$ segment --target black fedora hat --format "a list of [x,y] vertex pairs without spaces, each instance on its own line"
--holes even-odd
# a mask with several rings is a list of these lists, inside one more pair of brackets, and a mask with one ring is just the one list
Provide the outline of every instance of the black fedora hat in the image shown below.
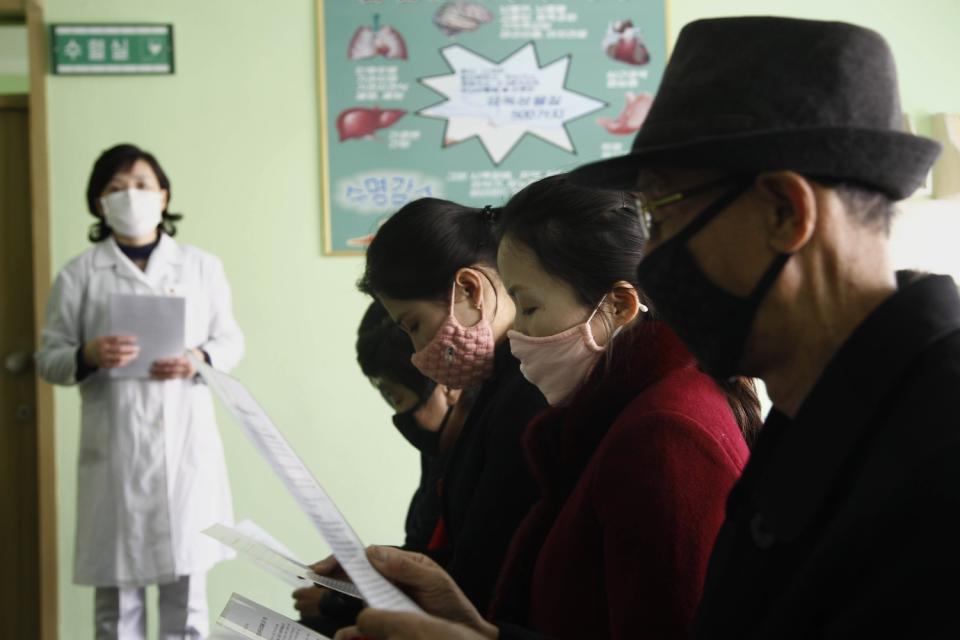
[[894,199],[906,198],[921,184],[940,150],[937,142],[904,132],[894,60],[887,44],[878,33],[852,24],[771,17],[742,17],[701,20],[686,25],[680,34],[650,112],[635,139],[630,154],[586,165],[572,172],[571,178],[581,184],[608,189],[632,189],[640,168],[717,169],[740,172],[792,170],[809,175],[835,178],[876,188]]

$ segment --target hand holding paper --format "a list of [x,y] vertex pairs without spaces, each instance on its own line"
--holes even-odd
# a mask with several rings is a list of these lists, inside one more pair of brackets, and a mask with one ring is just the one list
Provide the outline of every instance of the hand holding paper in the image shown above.
[[282,615],[235,593],[231,597],[217,621],[219,625],[251,640],[328,640],[330,639],[305,627]]
[[185,342],[186,306],[184,297],[122,294],[111,294],[108,303],[110,332],[112,336],[133,336],[139,349],[133,359],[109,369],[109,376],[115,378],[149,378],[151,368],[157,359],[181,357],[186,347]]
[[[300,587],[316,585],[325,587],[356,598],[361,598],[360,592],[351,583],[319,575],[306,565],[240,531],[221,524],[215,524],[204,531],[205,534],[217,540],[258,564],[262,568],[295,587]],[[247,525],[248,529],[252,523]]]
[[87,342],[84,346],[83,357],[89,365],[104,369],[109,369],[126,366],[138,356],[140,351],[136,336],[101,336]]
[[220,399],[251,441],[264,457],[324,538],[345,571],[370,606],[393,611],[420,612],[420,608],[400,590],[381,576],[371,565],[367,558],[363,544],[330,498],[264,411],[239,381],[212,368],[190,354],[190,358],[204,380]]
[[[182,378],[186,379],[191,378],[197,373],[190,359],[185,356],[178,356],[174,357],[157,359],[153,362],[150,369],[150,375],[152,379],[163,380]],[[199,359],[203,355],[196,349],[191,350]]]
[[488,623],[448,574],[435,562],[425,555],[386,546],[373,546],[368,549],[368,556],[374,568],[393,583],[404,588],[425,612],[451,622],[463,624],[480,633],[493,638],[497,637],[496,627]]

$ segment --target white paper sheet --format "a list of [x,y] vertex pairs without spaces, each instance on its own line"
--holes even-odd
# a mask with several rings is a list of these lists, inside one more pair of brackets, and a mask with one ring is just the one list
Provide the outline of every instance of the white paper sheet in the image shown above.
[[296,554],[291,549],[250,519],[244,519],[235,523],[232,528],[239,533],[260,543],[289,558],[295,558]]
[[285,485],[304,512],[314,524],[347,574],[370,606],[391,611],[421,612],[420,608],[406,595],[377,572],[367,559],[364,545],[331,499],[265,412],[241,383],[228,375],[215,370],[190,354],[191,359],[202,377],[220,399]]
[[[354,585],[348,582],[334,579],[315,573],[306,565],[288,555],[237,530],[221,524],[215,524],[202,532],[219,541],[252,561],[266,571],[283,580],[294,587],[312,586],[316,584],[356,598],[362,598],[361,594]],[[258,528],[267,538],[273,538]],[[247,521],[247,529],[253,524]]]
[[136,359],[124,367],[108,369],[111,378],[149,378],[149,372],[154,360],[179,356],[185,351],[185,332],[186,312],[185,297],[167,296],[111,294],[108,301],[110,335],[133,335],[137,337],[140,351]]
[[253,640],[329,640],[329,638],[303,626],[286,617],[240,595],[234,593],[217,620],[217,624],[246,638]]

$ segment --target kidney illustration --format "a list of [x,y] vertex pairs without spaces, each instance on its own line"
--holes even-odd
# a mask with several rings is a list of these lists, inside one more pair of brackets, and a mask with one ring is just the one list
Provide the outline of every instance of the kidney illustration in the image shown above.
[[633,25],[632,21],[628,19],[616,21],[610,24],[602,44],[607,57],[632,65],[646,65],[650,60],[649,52],[642,40],[640,28]]
[[352,138],[370,138],[377,130],[390,127],[403,117],[407,112],[401,109],[382,109],[375,107],[353,107],[344,110],[337,116],[336,125],[341,143]]
[[457,0],[453,2],[446,2],[438,8],[433,17],[433,22],[446,36],[452,36],[462,32],[469,32],[474,31],[484,24],[491,22],[494,16],[486,6],[475,2],[468,2],[464,0]]
[[604,127],[608,133],[616,135],[627,135],[638,131],[646,118],[653,101],[653,97],[649,93],[634,94],[628,91],[625,95],[626,103],[622,111],[615,119],[601,117],[597,119],[597,123]]
[[389,59],[397,59],[408,60],[407,47],[403,36],[391,26],[387,25],[381,26],[379,22],[379,14],[374,14],[373,27],[365,26],[358,27],[354,33],[348,46],[347,58],[351,60],[361,60],[379,56]]

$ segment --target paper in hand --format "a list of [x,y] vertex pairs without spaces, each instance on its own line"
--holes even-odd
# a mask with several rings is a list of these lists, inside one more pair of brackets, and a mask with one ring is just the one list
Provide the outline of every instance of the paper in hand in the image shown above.
[[328,640],[330,639],[301,625],[286,617],[244,597],[234,593],[217,620],[217,624],[250,640]]
[[[283,580],[294,588],[307,587],[315,585],[325,587],[356,598],[362,598],[361,594],[353,584],[317,574],[306,565],[291,557],[291,555],[240,531],[221,524],[215,524],[202,532],[219,541],[255,563],[268,572]],[[245,525],[248,530],[252,527],[268,538],[273,538],[247,520]]]
[[364,545],[331,499],[265,412],[241,383],[230,376],[216,370],[189,354],[191,360],[203,379],[220,399],[251,441],[271,466],[304,512],[308,516],[331,549],[338,562],[360,592],[367,604],[373,607],[392,611],[423,612],[410,598],[376,571],[367,558]]
[[131,335],[136,336],[140,350],[137,358],[124,367],[112,368],[108,370],[110,378],[149,378],[154,360],[181,356],[186,349],[185,340],[186,305],[185,298],[176,296],[134,295],[130,294],[111,294],[108,301],[110,336]]

